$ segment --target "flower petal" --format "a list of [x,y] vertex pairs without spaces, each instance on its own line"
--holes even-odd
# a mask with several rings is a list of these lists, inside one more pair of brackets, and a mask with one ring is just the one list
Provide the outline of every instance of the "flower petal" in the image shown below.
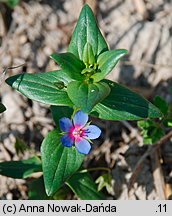
[[76,112],[73,118],[74,126],[79,126],[80,128],[84,127],[88,120],[88,115],[84,113],[80,110]]
[[84,137],[88,138],[89,139],[96,139],[100,136],[101,132],[101,131],[97,126],[93,125],[90,125],[88,126],[83,129],[84,133]]
[[70,119],[65,117],[61,118],[59,121],[60,129],[65,132],[69,132],[69,131],[73,126],[73,125]]
[[64,134],[60,139],[63,145],[63,146],[67,147],[71,147],[73,145],[74,141],[75,140],[71,138],[68,134]]
[[91,148],[91,147],[90,143],[86,140],[85,139],[81,139],[81,140],[75,143],[76,149],[77,149],[79,153],[84,154],[88,154]]

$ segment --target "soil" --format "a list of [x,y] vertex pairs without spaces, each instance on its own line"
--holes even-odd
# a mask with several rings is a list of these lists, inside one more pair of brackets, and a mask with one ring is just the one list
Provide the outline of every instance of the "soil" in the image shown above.
[[[8,161],[13,160],[26,159],[35,154],[40,154],[40,146],[43,139],[49,131],[55,127],[48,106],[30,100],[26,98],[6,85],[4,81],[9,76],[23,72],[30,73],[35,73],[51,71],[59,68],[48,56],[54,52],[64,52],[68,45],[75,25],[81,9],[84,3],[90,4],[97,18],[100,27],[103,34],[106,38],[109,45],[110,49],[124,48],[129,50],[129,55],[121,61],[113,71],[107,78],[121,83],[138,92],[151,101],[155,95],[159,95],[166,99],[168,103],[172,103],[172,97],[170,90],[172,83],[172,65],[171,61],[172,51],[172,3],[168,0],[115,0],[84,1],[80,0],[41,0],[29,1],[21,1],[19,5],[12,10],[0,2],[0,87],[1,101],[7,107],[7,111],[2,114],[0,118],[0,161]],[[128,191],[129,184],[136,165],[140,159],[150,147],[144,144],[136,121],[131,122],[123,121],[107,121],[92,119],[101,128],[104,133],[94,144],[92,152],[86,158],[84,164],[85,168],[101,166],[110,168],[112,172],[112,189],[110,193],[105,192],[108,199],[117,199],[121,200],[130,199],[137,200],[170,199],[172,196],[172,145],[171,141],[164,142],[158,151],[155,151],[146,158],[142,166]],[[0,175],[0,199],[28,199],[28,184],[26,180],[11,179]],[[24,143],[26,150],[22,153],[17,154],[15,145],[17,139]],[[6,67],[23,65],[13,70],[8,69],[5,77],[3,71]],[[104,173],[102,170],[91,174],[94,179]],[[68,198],[75,199],[72,193]]]

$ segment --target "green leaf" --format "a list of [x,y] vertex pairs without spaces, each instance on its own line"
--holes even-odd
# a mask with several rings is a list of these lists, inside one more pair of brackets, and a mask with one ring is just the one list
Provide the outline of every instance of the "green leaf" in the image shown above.
[[43,176],[42,176],[37,179],[35,179],[28,184],[29,188],[28,186],[28,196],[29,200],[46,200],[50,198],[46,195],[45,188],[43,178]]
[[17,154],[18,156],[21,152],[21,154],[25,154],[24,153],[27,148],[26,144],[23,142],[24,141],[18,138],[16,138],[16,141],[14,146]]
[[89,6],[86,4],[83,8],[80,14],[77,24],[73,33],[72,38],[69,45],[68,50],[68,51],[72,53],[78,58],[82,61],[84,47],[87,42],[92,46],[93,52],[96,57],[101,53],[104,51],[108,50],[108,47],[98,27],[93,13]]
[[19,1],[21,0],[1,0],[0,2],[3,2],[7,4],[10,8],[14,8],[18,3],[19,5]]
[[16,178],[20,179],[21,178],[25,178],[29,177],[32,173],[42,171],[42,169],[41,160],[37,157],[35,156],[31,158],[26,160],[16,161],[1,162],[0,165],[0,175],[2,175],[7,176],[12,178]]
[[157,118],[162,116],[162,114],[157,107],[156,107],[151,103],[138,94],[123,86],[117,83],[108,80],[104,80],[110,87],[111,89],[110,94],[100,103],[95,106],[94,109],[95,112],[91,113],[94,116],[98,117],[102,119],[111,120],[138,120],[146,118]]
[[93,78],[94,82],[98,82],[103,79],[109,74],[121,58],[128,53],[128,51],[124,49],[118,49],[120,50],[115,50],[103,52],[98,58],[97,62],[99,71],[90,77]]
[[153,101],[155,106],[157,106],[163,114],[167,114],[168,110],[168,105],[166,101],[162,98],[160,96],[156,96],[154,99],[154,101]]
[[84,77],[81,75],[81,71],[83,70],[85,66],[84,63],[77,58],[71,53],[65,53],[57,54],[55,53],[50,56],[59,66],[60,66],[64,73],[64,76],[67,72],[67,76],[69,76],[73,78],[75,80],[83,80]]
[[172,127],[172,120],[170,119],[167,120],[167,125],[168,127]]
[[96,179],[95,183],[98,184],[98,191],[100,191],[105,187],[107,191],[109,194],[113,194],[112,180],[112,176],[108,173],[105,174],[100,176]]
[[76,151],[75,147],[70,147],[72,148],[65,147],[61,144],[60,139],[61,136],[60,131],[56,130],[49,132],[45,139],[43,141],[41,148],[41,155],[43,167],[43,172],[46,191],[46,192],[48,196],[52,195],[62,186],[64,182],[76,172],[80,167],[83,161],[84,157],[85,156],[81,154]]
[[83,62],[87,65],[94,65],[95,61],[95,59],[91,44],[87,42],[84,47],[82,61],[83,59]]
[[98,83],[92,83],[88,84],[83,82],[76,81],[72,81],[74,82],[69,83],[67,87],[67,92],[69,97],[76,107],[81,109],[83,112],[88,113],[89,113],[96,104],[101,101],[109,94],[110,90],[109,86],[105,83],[104,82]]
[[79,198],[83,200],[101,200],[105,199],[104,195],[101,193],[97,191],[97,188],[94,182],[91,178],[89,174],[87,173],[75,173],[71,178],[66,181],[66,183]]
[[51,105],[64,106],[72,106],[72,103],[69,98],[67,94],[65,89],[61,89],[58,84],[63,81],[66,86],[68,82],[72,80],[73,79],[68,76],[65,75],[63,71],[59,70],[60,71],[46,72],[48,73],[30,74],[22,74],[16,75],[11,77],[6,80],[7,84],[9,85],[21,93],[28,98],[40,102]]
[[165,132],[164,131],[158,123],[153,121],[149,119],[146,121],[141,121],[137,122],[138,126],[141,130],[141,133],[143,137],[143,143],[146,144],[153,144],[158,141],[159,141],[161,137],[165,135]]
[[1,102],[0,104],[0,113],[4,112],[6,109],[6,108]]
[[52,196],[48,197],[45,191],[44,180],[43,181],[43,176],[42,176],[37,179],[32,180],[34,181],[29,182],[28,186],[28,194],[29,200],[64,200],[68,194],[69,192],[69,188],[65,185],[61,188]]
[[71,118],[71,117],[73,113],[73,109],[69,107],[63,106],[64,107],[52,106],[50,108],[52,116],[54,121],[57,126],[59,125],[59,121],[62,117],[66,117]]
[[66,186],[68,185],[63,185],[62,187],[58,189],[58,191],[52,196],[48,198],[50,199],[53,200],[51,199],[58,200],[66,200],[69,194],[71,194],[71,191],[69,187]]

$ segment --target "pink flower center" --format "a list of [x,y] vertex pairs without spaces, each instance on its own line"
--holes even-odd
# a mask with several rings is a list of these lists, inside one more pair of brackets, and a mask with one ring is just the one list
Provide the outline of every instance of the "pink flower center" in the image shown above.
[[72,133],[74,135],[72,136],[78,137],[76,136],[81,136],[82,132],[82,130],[74,129]]
[[82,138],[84,135],[84,129],[77,126],[73,127],[70,129],[69,135],[70,134],[73,139],[74,137],[76,141],[79,141],[81,137]]

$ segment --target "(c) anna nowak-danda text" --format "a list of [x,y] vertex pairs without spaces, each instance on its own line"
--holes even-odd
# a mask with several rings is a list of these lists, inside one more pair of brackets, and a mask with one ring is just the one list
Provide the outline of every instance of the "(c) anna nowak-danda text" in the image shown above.
[[116,212],[116,206],[109,204],[105,204],[101,203],[100,205],[95,205],[88,203],[87,203],[83,205],[75,204],[77,205],[59,205],[51,204],[36,206],[38,205],[29,205],[21,204],[19,207],[18,212],[24,213],[25,212],[61,212],[103,212]]

